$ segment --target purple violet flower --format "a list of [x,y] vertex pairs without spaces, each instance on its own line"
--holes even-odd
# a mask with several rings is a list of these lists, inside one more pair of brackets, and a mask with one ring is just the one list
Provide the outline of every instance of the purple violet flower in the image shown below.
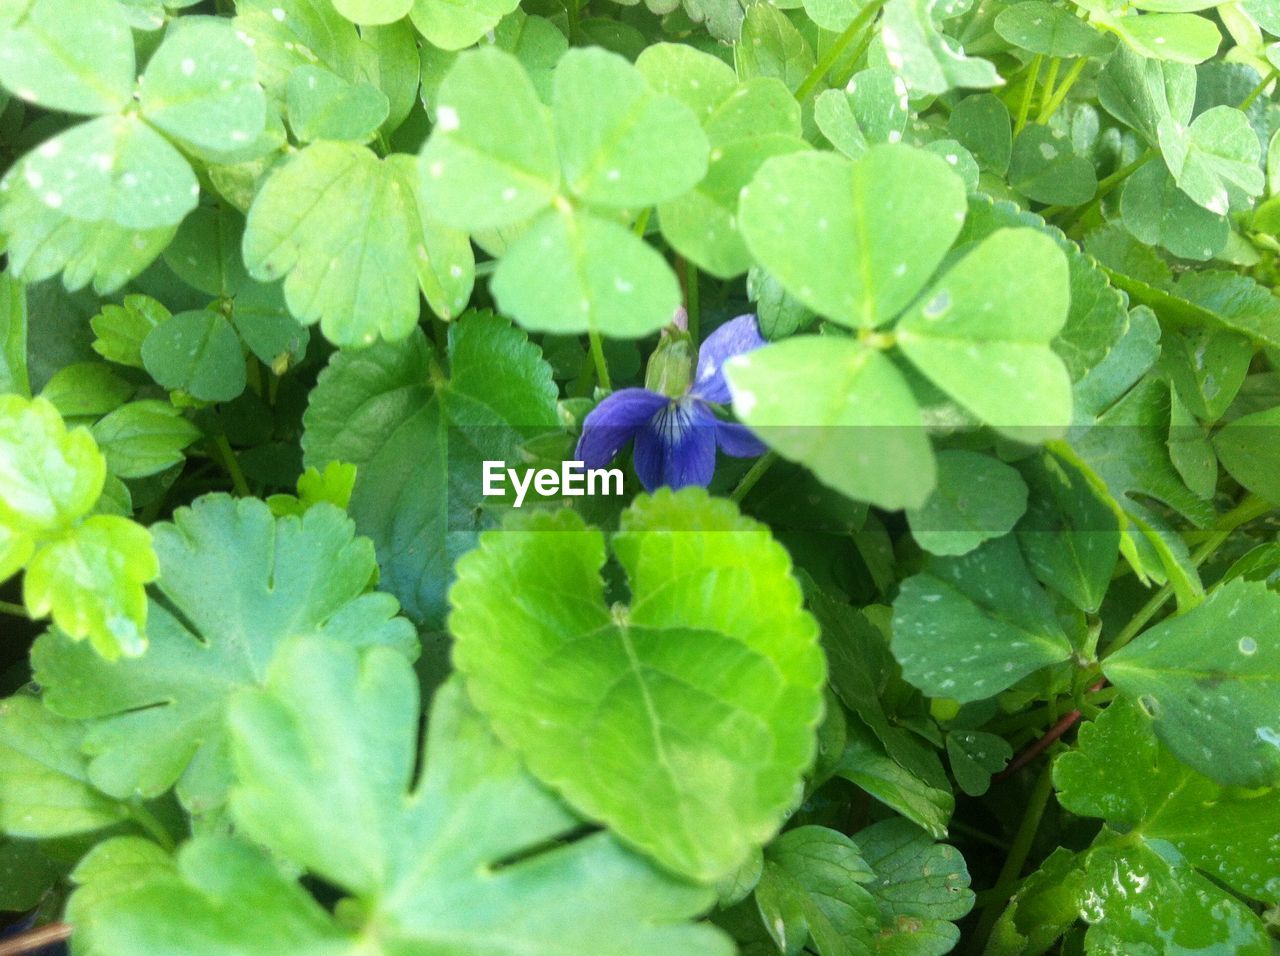
[[756,457],[767,449],[744,425],[718,419],[710,406],[729,403],[731,395],[722,369],[726,360],[765,345],[754,315],[747,314],[728,321],[708,336],[699,350],[695,379],[684,394],[674,398],[646,388],[626,388],[609,395],[586,416],[575,456],[589,468],[604,468],[633,437],[635,442],[634,464],[637,475],[647,492],[664,485],[677,489],[689,485],[708,486],[714,473],[717,447],[732,457]]

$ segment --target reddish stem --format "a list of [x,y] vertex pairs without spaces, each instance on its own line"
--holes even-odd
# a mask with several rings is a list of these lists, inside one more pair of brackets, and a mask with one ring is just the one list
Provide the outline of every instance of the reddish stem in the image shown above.
[[[1082,712],[1077,709],[1066,714],[1061,718],[1040,738],[1028,747],[1020,754],[1003,770],[994,776],[993,780],[998,782],[1006,779],[1033,761],[1070,730],[1082,716]],[[1104,677],[1089,688],[1089,694],[1099,690],[1107,683]]]
[[72,928],[70,924],[58,922],[41,926],[21,934],[11,939],[0,941],[0,956],[18,956],[35,951],[51,944],[66,940],[72,935]]

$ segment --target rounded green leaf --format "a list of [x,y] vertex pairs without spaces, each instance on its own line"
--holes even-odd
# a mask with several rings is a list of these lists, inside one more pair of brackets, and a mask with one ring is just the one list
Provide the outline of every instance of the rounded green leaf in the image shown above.
[[159,569],[148,530],[126,518],[110,515],[95,515],[38,550],[28,566],[23,583],[24,601],[33,617],[39,618],[51,613],[56,628],[75,641],[86,639],[101,658],[138,657],[147,647],[147,597],[143,586],[156,578]]
[[184,460],[183,450],[201,436],[201,430],[183,415],[182,411],[165,401],[143,400],[123,405],[94,424],[93,434],[105,457],[111,474],[119,478],[134,479],[156,474]]
[[963,450],[941,451],[937,457],[938,476],[936,489],[919,509],[908,509],[907,516],[912,535],[920,546],[931,553],[941,555],[961,555],[973,550],[988,539],[1002,536],[1011,531],[1026,509],[1027,488],[1017,471],[992,456]]
[[1227,106],[1217,106],[1203,112],[1185,130],[1173,120],[1164,120],[1159,129],[1160,143],[1165,161],[1181,189],[1197,203],[1216,214],[1225,215],[1233,202],[1245,202],[1264,191],[1265,178],[1259,163],[1261,145],[1247,117],[1240,110]]
[[1062,131],[1039,125],[1026,126],[1014,141],[1008,171],[1008,184],[1028,198],[1038,202],[1065,205],[1079,205],[1091,199],[1097,190],[1097,177],[1092,164],[1088,159],[1076,155],[1071,141]]
[[106,464],[89,432],[82,428],[67,430],[56,408],[43,397],[27,400],[15,395],[0,395],[0,523],[12,530],[31,534],[54,533],[67,528],[94,506],[102,490],[106,474]]
[[287,92],[289,125],[297,138],[305,142],[323,139],[330,140],[364,142],[370,139],[389,115],[389,101],[385,94],[376,87],[366,83],[351,84],[321,67],[302,66],[294,70],[290,77]]
[[342,15],[355,23],[363,25],[379,25],[392,23],[403,18],[413,6],[413,0],[334,0],[334,7]]
[[1072,408],[1071,382],[1065,366],[1049,345],[1066,320],[1070,300],[1067,261],[1059,246],[1044,233],[1029,229],[1003,229],[992,234],[956,264],[902,318],[895,330],[897,343],[908,359],[936,384],[981,419],[1014,439],[1034,443],[1059,434],[1070,424]]
[[824,153],[795,154],[768,159],[741,195],[740,227],[751,253],[792,295],[826,317],[852,327],[871,327],[888,321],[910,302],[932,275],[962,226],[966,207],[964,183],[941,158],[903,146],[883,145],[872,148],[855,163]]
[[1206,209],[1192,200],[1178,186],[1162,163],[1151,161],[1129,177],[1121,195],[1121,212],[1125,227],[1142,242],[1152,246],[1161,246],[1180,258],[1204,261],[1210,259],[1224,248],[1230,234],[1230,225],[1226,216]]
[[995,19],[995,29],[1003,39],[1029,52],[1057,57],[1102,56],[1114,46],[1114,41],[1091,27],[1070,9],[1056,6],[1042,0],[1031,0],[1005,8]]
[[883,354],[847,338],[805,336],[790,339],[730,360],[726,364],[736,415],[781,456],[809,467],[822,482],[853,499],[890,509],[921,506],[935,486],[935,463],[916,401],[900,371]]
[[521,222],[549,205],[559,186],[559,167],[550,117],[519,60],[497,48],[488,47],[462,54],[439,86],[436,109],[437,123],[419,158],[424,200],[440,220],[459,228],[475,230],[495,228]]
[[584,213],[554,211],[541,217],[501,259],[489,286],[500,308],[530,331],[564,333],[599,331],[616,338],[639,338],[652,333],[669,323],[681,300],[677,279],[662,255],[629,230],[613,222]]
[[262,134],[266,120],[266,98],[256,79],[256,61],[251,48],[237,36],[230,22],[208,18],[177,21],[151,59],[142,78],[141,109],[147,121],[205,158],[215,160],[221,155],[244,149]]
[[0,26],[0,82],[20,98],[52,110],[94,115],[114,112],[128,103],[134,86],[135,60],[132,34],[120,6],[112,0],[33,0],[15,22]]
[[1127,44],[1144,57],[1197,65],[1215,55],[1221,42],[1221,35],[1213,22],[1206,18],[1192,14],[1168,13],[1150,13],[1130,16],[1108,17],[1104,22],[1120,36]]
[[634,64],[655,92],[681,100],[704,125],[711,116],[738,87],[738,80],[732,68],[718,57],[683,43],[656,43],[645,48]]
[[[611,547],[630,581],[630,607],[610,609],[600,574],[606,555],[604,535],[570,511],[538,517],[483,536],[480,547],[459,561],[449,626],[455,636],[454,661],[473,700],[501,739],[519,750],[534,775],[562,793],[573,806],[674,871],[703,883],[728,875],[777,831],[814,752],[825,669],[813,620],[803,610],[786,551],[761,526],[740,516],[734,506],[693,489],[641,498],[625,513]],[[502,593],[525,595],[518,602],[501,598]]]
[[520,0],[414,0],[410,15],[414,27],[433,46],[447,51],[458,50],[471,46],[496,27],[502,18],[517,9]]
[[225,317],[208,309],[179,313],[164,321],[150,332],[142,344],[141,354],[146,371],[161,385],[170,390],[182,390],[203,401],[231,401],[244,390],[246,383],[244,355],[238,336]]
[[553,77],[553,111],[556,139],[566,187],[585,202],[633,209],[675,198],[692,188],[706,174],[709,145],[697,118],[681,101],[654,92],[637,69],[620,56],[599,48],[574,49],[562,56]]

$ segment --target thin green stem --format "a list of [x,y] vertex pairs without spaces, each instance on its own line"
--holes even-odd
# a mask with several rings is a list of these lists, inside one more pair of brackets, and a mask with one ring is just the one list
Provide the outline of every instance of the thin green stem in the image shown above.
[[570,44],[576,43],[580,38],[581,31],[580,26],[580,13],[579,0],[564,0],[564,4],[568,22]]
[[30,615],[26,608],[22,605],[6,601],[0,601],[0,614],[8,615],[25,619],[30,619]]
[[[1221,523],[1191,556],[1191,563],[1198,568],[1215,553],[1237,528],[1266,514],[1274,508],[1271,504],[1256,496],[1250,495],[1231,511],[1222,516]],[[1174,594],[1174,588],[1166,583],[1139,610],[1107,647],[1106,654],[1110,655],[1137,637]]]
[[797,101],[804,102],[844,53],[849,46],[862,30],[876,15],[887,0],[872,0],[869,4],[860,11],[849,25],[837,38],[797,89],[794,94]]
[[241,497],[251,497],[252,493],[242,470],[225,434],[220,434],[213,439],[213,445],[219,459],[230,477],[236,493]]
[[[1040,117],[1044,116],[1054,92],[1062,62],[1061,57],[1051,57],[1049,70],[1042,91]],[[1038,123],[1044,123],[1043,119],[1038,119]]]
[[[1100,205],[1103,199],[1135,172],[1160,154],[1157,148],[1152,147],[1133,161],[1100,181],[1093,201],[1081,211],[1074,221],[1079,222],[1094,208]],[[1059,205],[1046,207],[1039,215],[1047,219],[1076,207]]]
[[685,272],[686,285],[685,292],[685,305],[687,316],[687,330],[695,343],[700,341],[700,294],[698,269],[694,264],[686,261]]
[[1025,811],[995,884],[985,905],[970,947],[971,953],[981,953],[989,936],[1004,907],[1016,888],[1052,793],[1052,761],[1046,763],[1036,781],[1028,798]]
[[740,480],[737,485],[730,493],[729,498],[736,503],[740,503],[764,475],[772,466],[777,459],[776,453],[769,451],[758,459]]
[[1014,130],[1015,136],[1025,128],[1029,115],[1043,61],[1043,54],[1037,54],[1033,59],[1016,120]]
[[154,814],[144,805],[140,802],[130,803],[130,817],[136,823],[163,848],[167,851],[172,852],[176,846],[173,836]]
[[1247,111],[1270,84],[1280,77],[1280,70],[1272,69],[1261,80],[1241,103],[1238,108],[1242,111]]
[[652,207],[647,207],[642,210],[633,227],[633,231],[636,236],[643,238],[646,233],[652,212]]
[[1041,125],[1047,125],[1053,116],[1060,107],[1088,64],[1088,59],[1082,57],[1074,63],[1062,82],[1044,104],[1037,121]]
[[591,356],[594,363],[597,379],[600,386],[606,390],[612,390],[611,380],[604,353],[601,336],[597,331],[591,330],[589,334]]

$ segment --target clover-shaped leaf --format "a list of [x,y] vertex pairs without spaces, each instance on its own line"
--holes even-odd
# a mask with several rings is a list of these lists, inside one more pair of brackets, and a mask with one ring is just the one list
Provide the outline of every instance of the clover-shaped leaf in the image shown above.
[[408,654],[417,644],[411,624],[395,616],[396,602],[388,594],[364,593],[376,569],[371,543],[355,538],[352,524],[338,509],[325,505],[312,508],[301,518],[274,519],[263,502],[212,494],[175,513],[174,522],[151,526],[161,572],[148,611],[149,653],[137,659],[107,663],[55,630],[39,639],[32,655],[47,704],[53,712],[92,721],[86,737],[92,782],[110,795],[155,797],[176,783],[184,805],[196,812],[218,807],[230,781],[224,722],[226,702],[236,688],[262,683],[272,660],[287,637],[321,634],[354,646],[386,644]]
[[587,817],[604,821],[622,838],[675,871],[705,883],[725,876],[777,830],[784,814],[797,798],[800,775],[812,759],[825,670],[813,620],[803,611],[787,554],[762,527],[740,516],[734,506],[693,489],[641,498],[625,513],[611,549],[629,578],[630,606],[609,608],[600,572],[606,560],[605,537],[570,511],[537,516],[482,537],[480,548],[459,562],[449,623],[455,637],[454,660],[476,705],[489,718],[496,733],[520,752],[533,772]]

